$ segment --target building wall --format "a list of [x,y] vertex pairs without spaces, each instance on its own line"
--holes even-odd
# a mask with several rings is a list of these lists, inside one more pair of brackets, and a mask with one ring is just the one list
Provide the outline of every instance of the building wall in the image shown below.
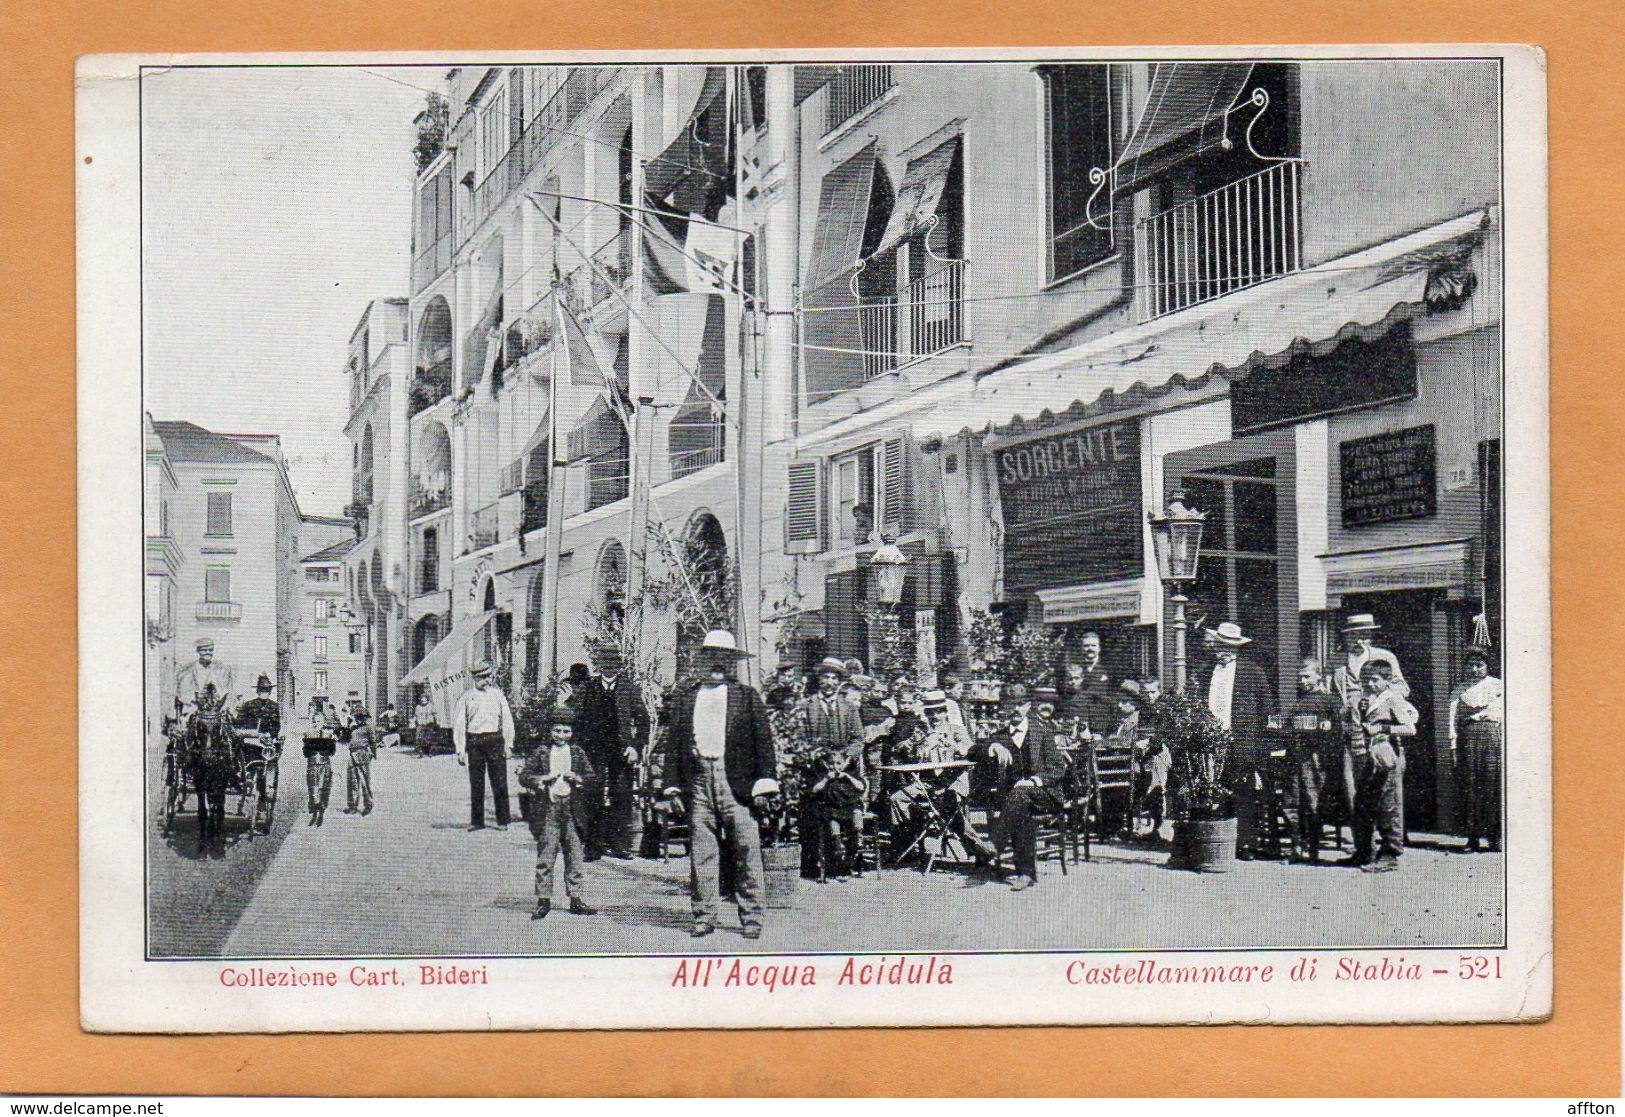
[[1307,164],[1302,197],[1305,263],[1310,266],[1480,208],[1499,204],[1499,164],[1484,154],[1498,150],[1500,67],[1497,61],[1396,60],[1300,64],[1302,155]]
[[150,418],[146,416],[144,434],[144,506],[146,542],[145,617],[148,629],[144,659],[144,682],[146,729],[149,738],[161,731],[164,717],[173,709],[174,680],[178,650],[175,635],[178,619],[178,574],[185,559],[173,540],[171,519],[179,492],[177,476]]
[[[295,685],[293,708],[300,717],[307,712],[311,698],[321,694],[342,708],[351,698],[359,699],[370,708],[367,698],[367,665],[365,628],[350,599],[343,564],[334,562],[303,562],[300,571],[299,619],[293,654]],[[334,615],[323,622],[316,619],[316,602],[319,598],[333,603]],[[317,637],[326,637],[328,653],[323,657],[317,654]],[[316,673],[319,669],[327,672],[327,687],[317,687]],[[329,576],[319,581],[311,580],[309,571],[320,571]],[[351,633],[358,639],[357,650],[351,651]]]

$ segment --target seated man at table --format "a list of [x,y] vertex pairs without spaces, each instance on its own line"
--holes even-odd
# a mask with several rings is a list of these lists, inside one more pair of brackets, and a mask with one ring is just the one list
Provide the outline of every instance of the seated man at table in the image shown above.
[[1017,682],[1007,686],[1005,700],[1009,712],[1007,733],[993,740],[988,747],[989,754],[1014,780],[1002,799],[1001,830],[1011,845],[1015,871],[1010,887],[1016,892],[1036,885],[1037,818],[1063,809],[1063,787],[1068,775],[1068,763],[1058,747],[1054,728],[1040,722],[1032,713],[1031,702],[1025,687]]
[[[965,813],[964,803],[970,792],[969,768],[950,768],[910,773],[905,783],[888,796],[887,805],[892,849],[899,854],[915,845],[930,820],[932,803],[946,823],[947,832],[960,840],[980,868],[991,868],[997,855],[993,847],[976,833]],[[975,747],[969,734],[950,720],[946,695],[941,691],[926,692],[922,703],[928,726],[912,759],[918,762],[946,762],[966,760]]]

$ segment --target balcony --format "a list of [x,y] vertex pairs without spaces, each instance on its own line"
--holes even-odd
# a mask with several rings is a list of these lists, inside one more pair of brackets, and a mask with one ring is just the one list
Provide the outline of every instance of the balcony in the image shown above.
[[203,601],[196,603],[195,617],[199,620],[220,621],[241,621],[241,605],[230,602]]
[[891,65],[854,65],[841,68],[829,84],[826,103],[825,134],[831,132],[884,95],[893,85]]
[[466,554],[496,544],[500,537],[500,502],[494,502],[474,512],[471,518]]
[[591,274],[590,294],[590,306],[594,307],[614,297],[617,292],[624,292],[632,274],[632,264],[630,246],[630,237],[622,233],[618,233],[592,253],[592,261],[597,267],[588,269]]
[[524,469],[525,465],[525,459],[520,457],[502,469],[499,479],[499,494],[505,496],[522,490],[525,485]]
[[953,347],[965,341],[964,316],[964,260],[939,261],[937,269],[910,281],[903,289],[903,298],[865,299],[858,310],[865,376],[870,379]]
[[569,138],[570,127],[614,77],[614,69],[609,67],[575,67],[555,93],[540,107],[502,158],[487,173],[474,191],[472,221],[463,235],[464,239],[515,190],[519,188],[531,170],[541,165],[556,143]]
[[449,507],[450,501],[449,493],[445,489],[433,490],[414,488],[408,496],[407,514],[409,519],[421,518]]
[[414,260],[412,270],[412,289],[414,294],[421,291],[447,270],[451,262],[453,239],[449,233],[441,236],[417,255]]
[[1300,162],[1283,162],[1138,222],[1135,229],[1135,251],[1143,279],[1138,301],[1139,320],[1148,321],[1302,269],[1299,203]]

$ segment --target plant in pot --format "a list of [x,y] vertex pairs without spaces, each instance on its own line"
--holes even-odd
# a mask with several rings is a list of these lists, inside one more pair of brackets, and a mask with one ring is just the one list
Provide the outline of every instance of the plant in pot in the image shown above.
[[1153,710],[1155,730],[1173,756],[1169,780],[1176,828],[1169,866],[1203,872],[1227,872],[1235,859],[1237,828],[1233,797],[1225,776],[1233,744],[1233,734],[1219,723],[1202,699],[1192,691],[1162,695]]

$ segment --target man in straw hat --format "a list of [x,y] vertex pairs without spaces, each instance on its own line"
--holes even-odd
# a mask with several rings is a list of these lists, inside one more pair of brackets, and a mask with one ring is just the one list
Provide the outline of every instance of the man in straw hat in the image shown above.
[[1227,771],[1237,813],[1238,859],[1249,860],[1261,851],[1268,806],[1269,744],[1262,733],[1275,704],[1274,688],[1262,668],[1240,654],[1252,641],[1235,622],[1226,621],[1204,631],[1213,664],[1197,684],[1197,694],[1206,696],[1208,707],[1218,721],[1233,734],[1233,746]]
[[583,804],[595,783],[595,770],[589,755],[574,739],[579,718],[575,710],[565,706],[550,711],[549,743],[532,751],[520,773],[518,782],[535,794],[528,821],[538,848],[535,877],[537,902],[531,919],[545,919],[551,908],[554,866],[562,851],[564,862],[564,881],[571,914],[590,915],[597,913],[583,898],[583,844],[575,809]]
[[514,720],[507,698],[496,684],[493,665],[482,660],[472,670],[474,685],[459,697],[452,716],[454,746],[459,763],[468,769],[470,792],[470,832],[485,829],[484,816],[485,782],[489,776],[495,808],[497,829],[505,831],[510,821],[510,798],[505,760],[511,755],[515,734]]
[[1361,672],[1367,662],[1386,662],[1390,667],[1393,684],[1391,688],[1397,691],[1400,697],[1408,697],[1410,689],[1406,682],[1397,656],[1391,651],[1374,645],[1374,637],[1382,630],[1372,613],[1358,613],[1348,616],[1341,630],[1345,651],[1344,659],[1338,663],[1332,674],[1331,688],[1343,706],[1357,700],[1362,695]]
[[755,690],[732,677],[738,660],[749,655],[737,648],[732,633],[719,629],[708,632],[696,654],[702,677],[678,694],[671,710],[665,786],[678,789],[685,799],[689,821],[694,938],[714,932],[718,911],[720,849],[725,833],[731,840],[736,869],[735,892],[744,938],[759,939],[763,922],[763,871],[758,824],[751,808],[756,798],[778,793],[773,735],[764,703]]
[[859,708],[841,696],[840,690],[848,675],[843,661],[832,657],[822,661],[816,670],[818,690],[804,701],[802,724],[808,754],[816,759],[819,774],[809,782],[801,806],[802,874],[810,879],[843,879],[848,875],[858,824],[854,814],[861,812],[864,784],[862,779],[864,734]]

